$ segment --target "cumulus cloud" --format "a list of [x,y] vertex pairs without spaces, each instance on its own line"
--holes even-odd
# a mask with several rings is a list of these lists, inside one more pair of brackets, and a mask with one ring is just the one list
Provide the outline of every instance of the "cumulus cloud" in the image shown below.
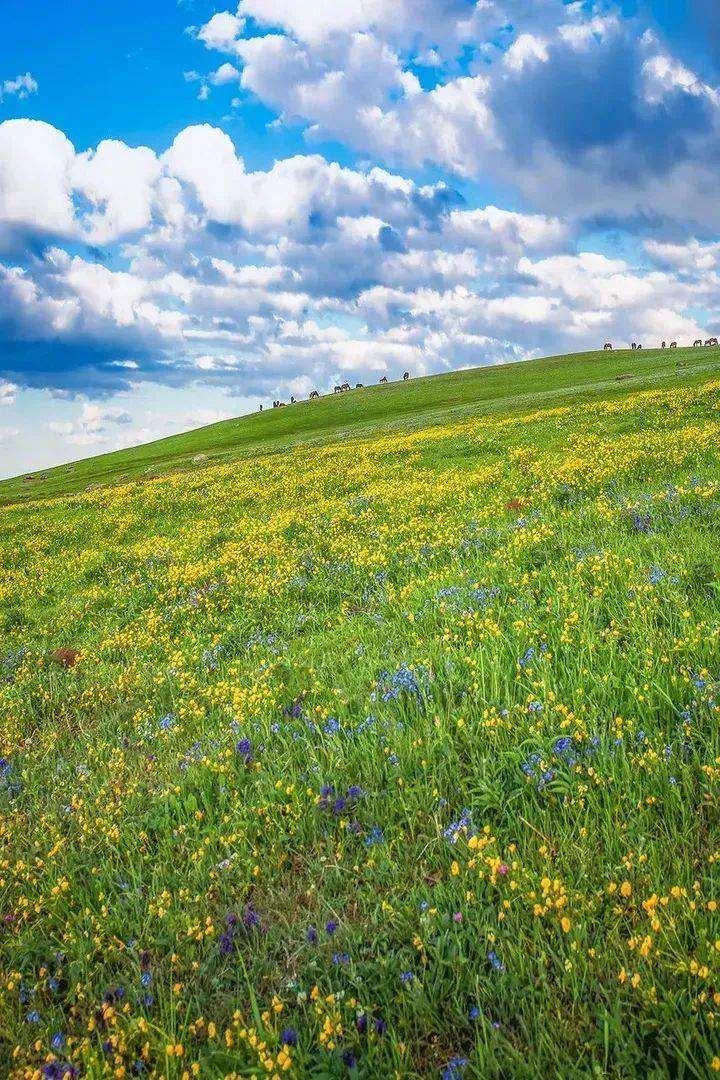
[[[0,236],[14,238],[0,258],[0,384],[12,398],[16,386],[36,386],[102,397],[149,380],[172,386],[200,383],[260,397],[296,396],[343,379],[365,381],[410,369],[417,374],[595,345],[609,338],[695,338],[699,309],[718,319],[716,248],[702,240],[680,243],[672,236],[649,239],[644,253],[655,269],[577,250],[579,223],[558,212],[519,213],[495,206],[471,207],[447,181],[424,184],[382,167],[349,168],[310,153],[279,160],[265,170],[249,171],[228,133],[206,124],[184,128],[163,153],[107,139],[89,150],[76,150],[60,131],[32,120],[0,124]],[[118,416],[87,411],[54,433],[80,445],[111,445],[156,427],[124,424]],[[533,46],[520,71],[547,64]],[[463,78],[437,90],[454,95]],[[112,259],[96,251],[97,244],[109,249]]]
[[[491,178],[515,186],[538,211],[557,213],[562,199],[566,213],[628,220],[651,214],[677,220],[720,222],[713,190],[720,145],[720,97],[717,89],[669,52],[655,28],[637,18],[625,18],[617,5],[538,0],[531,5],[515,0],[396,0],[351,0],[343,4],[319,6],[310,0],[241,0],[236,12],[217,14],[199,33],[207,45],[231,55],[244,87],[276,112],[284,123],[300,124],[309,140],[331,136],[397,167],[431,164],[473,179]],[[419,80],[418,69],[429,64],[434,74],[428,82]],[[228,27],[228,35],[215,34],[215,19]],[[691,198],[677,199],[680,189],[690,192]]]

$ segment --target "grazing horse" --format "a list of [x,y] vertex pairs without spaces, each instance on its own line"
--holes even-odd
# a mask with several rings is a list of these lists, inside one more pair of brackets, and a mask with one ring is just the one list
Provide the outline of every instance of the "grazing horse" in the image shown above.
[[703,343],[701,339],[699,339],[694,341],[693,348],[698,347],[703,345]]
[[403,381],[408,381],[410,376],[408,371],[403,374]]
[[349,383],[345,382],[340,387],[341,391],[347,391],[351,390],[351,387]]
[[313,390],[310,394],[309,396],[311,400],[319,398],[319,393],[317,390]]
[[705,343],[706,346],[718,346],[718,338],[716,337],[710,337]]
[[604,351],[612,351],[614,346],[610,343],[605,343],[604,346]]
[[632,342],[631,347],[631,348],[634,352],[637,348],[638,347],[636,342]]
[[362,383],[358,383],[360,382],[356,383],[356,389],[359,388],[364,388]]
[[280,401],[279,403],[278,401],[278,407],[281,408],[283,407],[287,407],[286,403]]
[[662,349],[666,349],[667,346],[665,341],[662,341]]
[[678,345],[679,344],[675,341],[670,343],[670,349],[677,349]]
[[335,385],[334,388],[333,392],[337,394],[341,392],[343,388],[339,385]]
[[379,381],[382,385],[382,383],[388,384],[388,380],[386,376],[382,376]]

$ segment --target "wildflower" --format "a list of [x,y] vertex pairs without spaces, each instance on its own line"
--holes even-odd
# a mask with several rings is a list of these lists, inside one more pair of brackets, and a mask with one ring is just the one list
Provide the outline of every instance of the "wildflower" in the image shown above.
[[404,984],[411,982],[414,978],[414,973],[411,971],[406,971],[401,973],[400,978],[401,982]]
[[325,926],[326,933],[329,935],[333,935],[337,929],[338,925],[336,921],[330,919]]
[[378,825],[372,827],[365,839],[365,844],[369,847],[383,844],[385,840],[382,830]]
[[281,1034],[281,1042],[283,1045],[292,1047],[297,1046],[298,1040],[298,1035],[296,1030],[291,1027],[288,1027],[283,1030]]
[[561,737],[555,741],[552,748],[554,753],[558,755],[564,753],[572,744],[572,737]]
[[487,958],[492,968],[497,971],[501,972],[505,971],[505,966],[499,958],[497,954],[493,949],[488,954]]
[[468,1063],[466,1058],[458,1056],[452,1059],[443,1070],[441,1076],[441,1080],[462,1080],[463,1076],[463,1069]]
[[314,927],[310,926],[306,932],[306,939],[309,944],[317,944],[318,940],[318,935],[317,931]]
[[236,745],[236,751],[243,761],[245,765],[251,764],[253,759],[252,750],[252,744],[250,738],[241,738]]

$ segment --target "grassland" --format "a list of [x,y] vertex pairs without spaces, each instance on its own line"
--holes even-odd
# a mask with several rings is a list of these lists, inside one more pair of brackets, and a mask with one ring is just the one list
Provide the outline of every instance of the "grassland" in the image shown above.
[[705,1077],[720,1067],[720,815],[720,550],[720,354],[712,349],[565,358],[383,387],[244,419],[0,487],[0,976],[0,1075],[12,1077],[411,1077]]
[[283,453],[298,447],[324,446],[342,439],[416,430],[421,427],[479,416],[519,414],[550,405],[569,405],[661,386],[693,385],[719,370],[720,354],[714,349],[632,351],[575,354],[488,368],[478,368],[387,385],[375,385],[278,410],[269,409],[126,450],[110,453],[0,482],[0,505],[79,492],[91,486],[157,477],[173,471],[196,468],[193,458],[201,454],[217,465],[262,454]]

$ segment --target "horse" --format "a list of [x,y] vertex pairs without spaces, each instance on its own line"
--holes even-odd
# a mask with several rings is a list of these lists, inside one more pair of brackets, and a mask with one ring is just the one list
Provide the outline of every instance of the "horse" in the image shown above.
[[718,346],[718,338],[716,337],[710,337],[705,343],[706,346]]
[[643,347],[641,343],[638,343],[638,347],[637,345],[638,350],[641,350]]
[[291,395],[290,404],[292,404],[296,403],[296,400],[293,395],[292,397]]
[[356,382],[356,389],[363,388],[364,388],[363,384],[358,382],[357,384]]
[[612,351],[614,346],[610,343],[605,343],[603,349],[604,347],[604,351]]
[[410,376],[408,371],[403,374],[403,381],[408,381]]
[[694,348],[703,346],[703,343],[701,339],[698,339],[694,341],[693,346]]
[[382,383],[387,384],[388,382],[388,380],[386,376],[384,376],[380,378],[379,383],[384,384]]
[[343,391],[347,391],[351,390],[351,388],[350,384],[346,382],[342,384],[340,388],[342,392]]
[[317,390],[313,390],[310,394],[309,396],[311,400],[314,399],[318,399],[319,397],[319,393]]
[[334,388],[333,392],[336,394],[341,392],[343,387],[339,385],[335,385]]
[[670,343],[670,349],[677,349],[678,345],[679,344],[675,341]]
[[631,348],[634,352],[637,348],[637,343],[633,342],[632,341]]
[[667,347],[666,342],[664,341],[662,341],[662,349],[666,349]]

